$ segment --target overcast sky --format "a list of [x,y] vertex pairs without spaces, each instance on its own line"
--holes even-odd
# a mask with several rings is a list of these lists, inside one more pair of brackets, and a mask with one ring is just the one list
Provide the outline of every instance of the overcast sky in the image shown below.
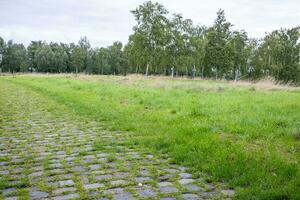
[[[33,40],[42,40],[60,42],[77,42],[81,36],[87,36],[93,47],[110,45],[114,41],[121,41],[126,43],[128,37],[132,32],[132,28],[135,24],[134,18],[129,11],[135,8],[144,2],[143,0],[0,0],[0,36],[6,40],[12,39],[16,42],[21,42],[27,45]],[[263,37],[265,33],[281,27],[291,27],[300,25],[300,0],[179,0],[158,0],[172,13],[180,13],[186,18],[192,19],[195,24],[204,25],[211,25],[215,19],[217,10],[220,8],[224,9],[228,20],[233,24],[235,29],[243,29],[247,31],[250,37]]]

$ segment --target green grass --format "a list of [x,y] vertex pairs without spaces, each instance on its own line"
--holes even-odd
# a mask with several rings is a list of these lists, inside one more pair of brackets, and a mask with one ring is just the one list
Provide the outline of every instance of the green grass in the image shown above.
[[[151,79],[111,77],[86,77],[82,79],[72,77],[52,76],[18,76],[14,78],[8,76],[0,77],[0,81],[8,81],[36,91],[67,106],[71,112],[81,116],[88,120],[95,120],[100,122],[106,129],[131,132],[136,136],[130,140],[136,144],[150,148],[154,152],[168,153],[173,158],[173,162],[180,163],[190,166],[195,174],[207,173],[212,176],[209,181],[224,181],[237,190],[237,199],[300,199],[300,170],[300,93],[298,89],[294,91],[257,89],[251,86],[234,86],[228,83],[205,81]],[[102,148],[100,143],[97,148]]]

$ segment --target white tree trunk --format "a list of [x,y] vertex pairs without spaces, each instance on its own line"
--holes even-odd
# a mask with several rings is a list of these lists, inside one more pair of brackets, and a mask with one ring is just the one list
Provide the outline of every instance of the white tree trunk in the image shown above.
[[147,63],[146,70],[146,71],[145,75],[148,76],[149,67],[149,63]]

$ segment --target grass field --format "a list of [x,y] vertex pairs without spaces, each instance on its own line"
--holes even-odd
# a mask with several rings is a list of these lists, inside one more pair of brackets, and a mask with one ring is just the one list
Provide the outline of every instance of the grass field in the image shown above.
[[300,93],[299,89],[286,87],[258,84],[216,82],[208,80],[171,79],[160,77],[151,77],[147,78],[134,76],[123,77],[105,76],[82,76],[63,75],[59,76],[33,75],[13,76],[0,76],[0,84],[8,82],[34,91],[67,107],[70,113],[81,116],[87,120],[95,120],[107,129],[133,133],[136,137],[128,140],[144,148],[149,148],[154,154],[166,153],[170,155],[174,163],[181,164],[191,167],[193,174],[200,177],[202,173],[210,175],[207,182],[224,182],[236,190],[236,199],[300,199]]

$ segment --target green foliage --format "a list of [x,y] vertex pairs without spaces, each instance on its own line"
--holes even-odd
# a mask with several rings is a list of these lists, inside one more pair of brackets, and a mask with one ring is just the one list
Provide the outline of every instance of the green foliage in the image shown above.
[[245,30],[234,30],[232,24],[226,20],[225,11],[221,9],[217,12],[216,20],[211,27],[199,26],[195,25],[191,19],[186,19],[180,14],[170,14],[162,4],[150,1],[146,2],[131,11],[137,23],[133,28],[133,34],[129,36],[128,43],[124,45],[119,42],[114,42],[110,47],[92,48],[87,37],[81,37],[77,44],[49,43],[38,41],[32,41],[27,49],[21,44],[13,44],[12,40],[6,43],[0,36],[0,54],[3,54],[3,61],[0,65],[3,72],[24,72],[28,71],[60,73],[64,72],[96,74],[115,74],[113,75],[132,73],[157,74],[181,76],[200,76],[204,78],[211,78],[232,80],[247,79],[252,80],[270,76],[275,78],[278,82],[300,84],[300,46],[299,41],[300,27],[276,30],[268,34],[262,39],[249,39]]

